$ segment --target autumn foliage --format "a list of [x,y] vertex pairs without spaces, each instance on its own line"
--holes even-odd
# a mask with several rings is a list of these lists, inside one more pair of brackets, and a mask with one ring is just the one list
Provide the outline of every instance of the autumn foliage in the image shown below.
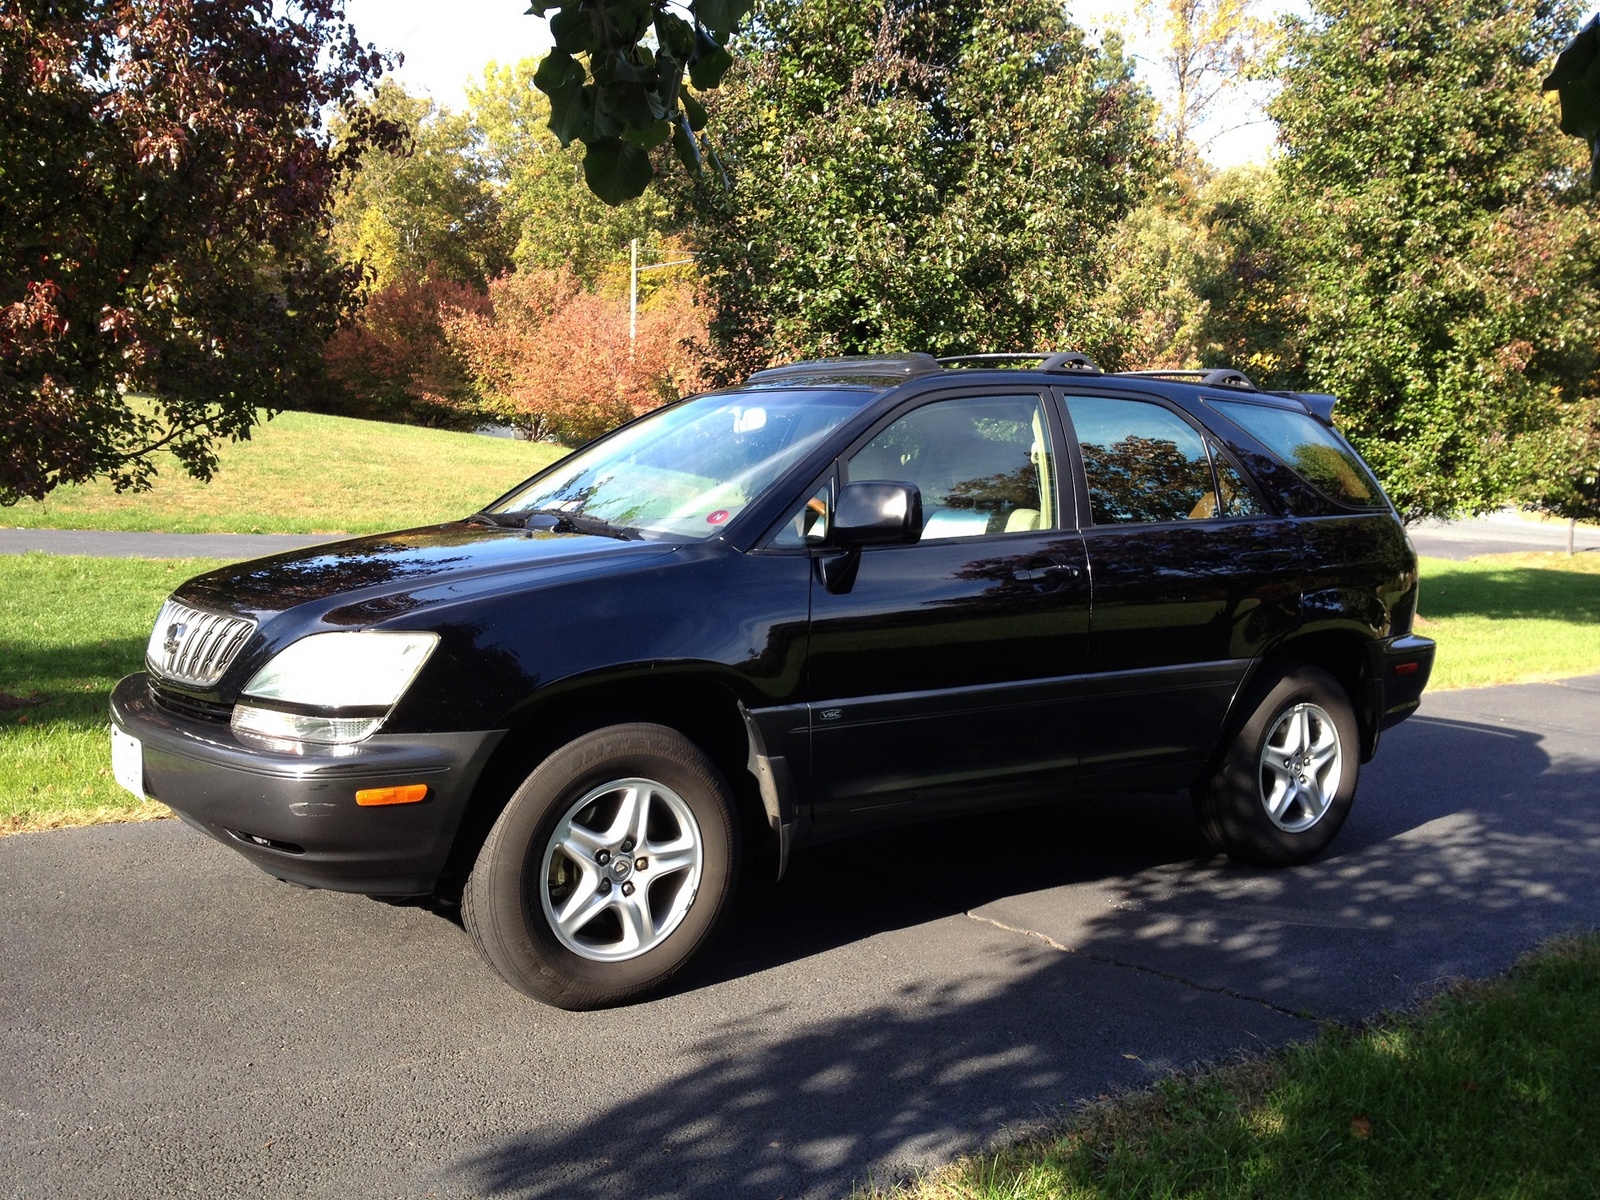
[[373,293],[356,319],[332,335],[324,351],[325,370],[333,388],[320,407],[340,415],[436,427],[469,429],[481,423],[469,370],[446,339],[441,312],[478,315],[490,311],[489,299],[469,287],[443,279],[401,278]]
[[628,299],[587,291],[570,269],[519,271],[491,282],[485,305],[465,305],[445,310],[442,320],[445,339],[471,372],[480,403],[493,418],[514,426],[527,438],[579,444],[693,389],[698,383],[698,355],[692,344],[704,341],[704,321],[686,286],[663,286],[639,311],[637,335],[630,345]]
[[66,4],[19,3],[0,3],[0,415],[0,504],[44,496],[58,485],[108,475],[120,488],[148,482],[156,448],[170,449],[189,472],[206,478],[214,466],[217,439],[246,437],[260,410],[284,407],[349,298],[353,277],[328,254],[322,240],[336,179],[362,146],[387,143],[391,132],[367,122],[338,149],[320,136],[325,114],[350,101],[385,65],[380,54],[358,42],[337,0],[164,0],[81,0]]

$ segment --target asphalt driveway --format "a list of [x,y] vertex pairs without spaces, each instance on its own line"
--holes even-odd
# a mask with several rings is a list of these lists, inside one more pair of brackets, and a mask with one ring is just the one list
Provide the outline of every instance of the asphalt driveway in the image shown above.
[[1422,715],[1388,734],[1332,857],[1286,873],[1239,868],[1207,855],[1182,797],[1141,797],[933,825],[803,852],[783,886],[752,891],[717,951],[664,1000],[613,1012],[568,1015],[519,999],[479,966],[460,927],[429,911],[285,887],[175,821],[0,838],[0,1197],[843,1196],[854,1181],[889,1178],[934,1163],[1084,1099],[1185,1066],[1312,1035],[1320,1018],[1357,1019],[1416,1000],[1454,977],[1494,974],[1549,933],[1600,926],[1600,678],[1428,696]]

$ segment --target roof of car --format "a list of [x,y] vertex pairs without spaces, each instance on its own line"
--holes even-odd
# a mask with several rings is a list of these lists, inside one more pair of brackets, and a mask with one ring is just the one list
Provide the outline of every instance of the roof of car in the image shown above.
[[745,387],[860,387],[883,391],[914,379],[919,380],[955,373],[1037,373],[1109,381],[1145,381],[1238,393],[1265,404],[1303,410],[1330,424],[1336,398],[1331,395],[1282,391],[1263,391],[1244,373],[1232,368],[1147,370],[1103,373],[1087,356],[1076,352],[1005,353],[963,355],[938,358],[925,353],[915,352],[899,355],[854,356],[800,361],[758,371],[750,376]]

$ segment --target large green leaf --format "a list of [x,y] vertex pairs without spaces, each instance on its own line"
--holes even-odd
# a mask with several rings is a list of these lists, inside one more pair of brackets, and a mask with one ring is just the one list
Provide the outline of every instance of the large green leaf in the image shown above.
[[737,27],[739,23],[753,8],[752,0],[696,0],[694,7],[696,18],[720,40],[725,40]]
[[584,160],[584,174],[590,189],[605,203],[615,206],[640,196],[654,177],[648,154],[637,145],[618,138],[605,138],[589,142]]

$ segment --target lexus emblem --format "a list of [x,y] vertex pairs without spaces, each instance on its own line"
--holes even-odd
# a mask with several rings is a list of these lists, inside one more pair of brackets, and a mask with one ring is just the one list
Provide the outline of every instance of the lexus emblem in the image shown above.
[[166,655],[170,657],[177,653],[187,630],[186,623],[176,622],[169,625],[163,645],[163,649]]

